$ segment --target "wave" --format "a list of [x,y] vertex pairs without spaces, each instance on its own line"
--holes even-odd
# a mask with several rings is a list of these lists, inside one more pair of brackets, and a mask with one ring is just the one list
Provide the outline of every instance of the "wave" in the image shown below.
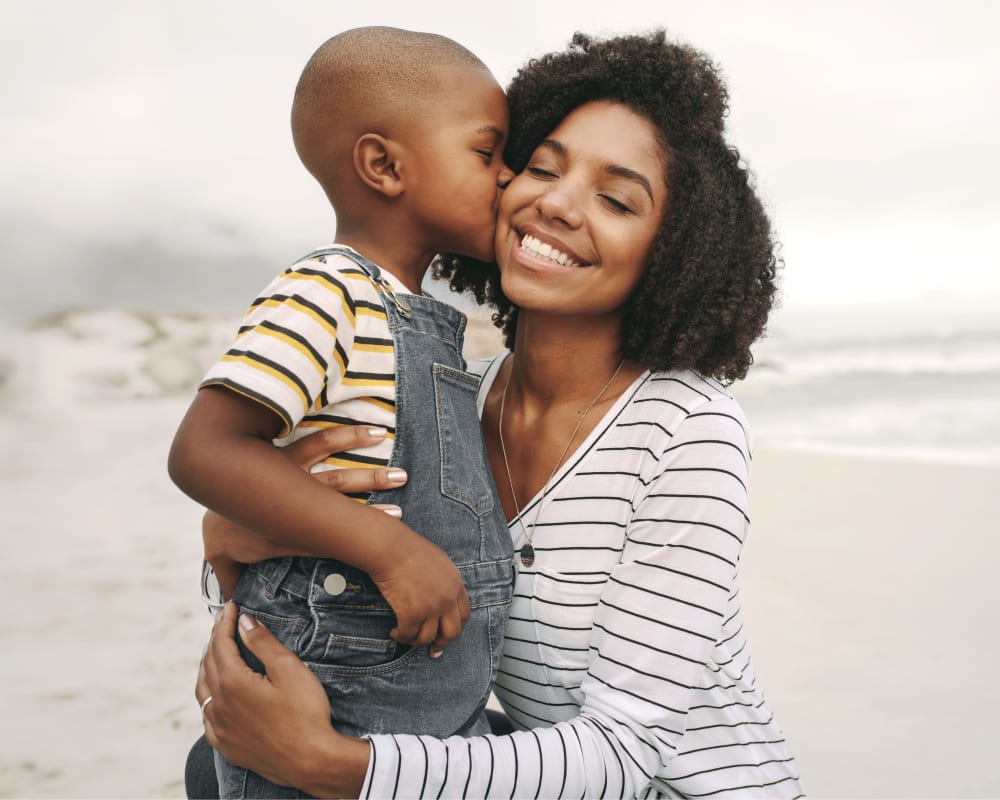
[[[853,337],[814,339],[777,335],[762,342],[749,377],[731,387],[748,414],[757,445],[833,450],[1000,464],[1000,416],[995,411],[1000,392],[1000,331],[957,332],[938,335],[923,332],[915,336]],[[162,398],[190,398],[207,369],[228,348],[240,321],[240,313],[185,314],[100,308],[68,310],[17,329],[0,330],[0,411],[28,408],[59,409],[69,403],[133,403]],[[489,322],[481,319],[491,349],[497,337]]]

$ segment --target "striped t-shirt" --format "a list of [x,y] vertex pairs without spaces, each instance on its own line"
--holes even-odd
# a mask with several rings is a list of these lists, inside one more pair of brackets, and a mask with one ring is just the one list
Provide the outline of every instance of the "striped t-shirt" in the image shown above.
[[[627,389],[553,479],[533,532],[534,565],[519,568],[495,693],[517,729],[512,736],[438,739],[413,735],[374,736],[363,797],[627,797],[794,798],[802,795],[795,763],[755,677],[740,612],[737,567],[748,526],[749,435],[742,410],[720,384],[689,372],[644,373]],[[533,523],[539,499],[536,495],[510,526],[516,550],[523,544],[525,524]],[[481,405],[501,361],[469,366],[485,373],[479,399]]]
[[[278,276],[249,307],[232,347],[209,371],[201,385],[223,385],[270,408],[284,422],[279,444],[285,444],[323,428],[346,424],[363,424],[387,428],[387,438],[375,446],[331,455],[320,468],[383,466],[389,462],[395,435],[395,377],[393,345],[382,300],[373,280],[348,257],[335,254],[301,260]],[[410,292],[384,269],[381,276],[400,294]]]

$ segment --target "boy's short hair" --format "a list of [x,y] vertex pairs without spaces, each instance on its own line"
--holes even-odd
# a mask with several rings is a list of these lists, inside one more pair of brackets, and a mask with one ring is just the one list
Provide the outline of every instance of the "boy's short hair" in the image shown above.
[[[318,47],[304,67],[295,90],[291,113],[293,139],[301,160],[329,195],[336,189],[337,176],[331,168],[330,151],[341,147],[343,157],[360,133],[382,132],[387,123],[426,108],[426,103],[440,101],[433,94],[439,85],[436,68],[443,66],[463,66],[489,71],[484,63],[467,48],[445,36],[384,26],[370,26],[352,29],[336,34]],[[337,145],[337,134],[343,137]]]
[[[646,35],[629,35],[600,40],[576,33],[568,49],[533,59],[519,71],[508,88],[512,129],[504,160],[519,173],[538,144],[574,109],[595,99],[621,103],[652,122],[667,162],[668,209],[650,254],[648,270],[625,306],[622,355],[654,370],[692,369],[727,382],[744,377],[752,361],[750,346],[763,332],[775,298],[778,264],[769,219],[755,191],[753,178],[736,150],[724,140],[724,119],[728,110],[728,94],[715,66],[705,55],[688,46],[668,41],[662,29]],[[503,331],[507,347],[514,349],[517,310],[501,290],[498,267],[446,254],[435,263],[435,275],[449,279],[453,290],[471,292],[479,302],[495,306],[494,322]]]

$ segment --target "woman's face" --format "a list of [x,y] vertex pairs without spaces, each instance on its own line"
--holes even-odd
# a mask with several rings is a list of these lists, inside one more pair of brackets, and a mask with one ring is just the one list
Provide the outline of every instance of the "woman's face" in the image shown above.
[[667,198],[664,159],[651,123],[625,106],[605,101],[595,101],[576,108],[535,150],[524,169],[505,190],[500,202],[496,238],[496,253],[501,272],[503,292],[520,308],[570,315],[608,314],[620,310],[645,272],[648,256],[662,221]]

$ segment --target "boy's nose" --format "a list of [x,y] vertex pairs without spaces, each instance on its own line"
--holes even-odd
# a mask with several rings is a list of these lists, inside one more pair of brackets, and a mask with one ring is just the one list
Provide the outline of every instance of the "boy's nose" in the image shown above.
[[498,173],[497,182],[500,189],[504,189],[508,186],[515,176],[514,171],[509,168],[506,163],[502,163],[501,168]]

